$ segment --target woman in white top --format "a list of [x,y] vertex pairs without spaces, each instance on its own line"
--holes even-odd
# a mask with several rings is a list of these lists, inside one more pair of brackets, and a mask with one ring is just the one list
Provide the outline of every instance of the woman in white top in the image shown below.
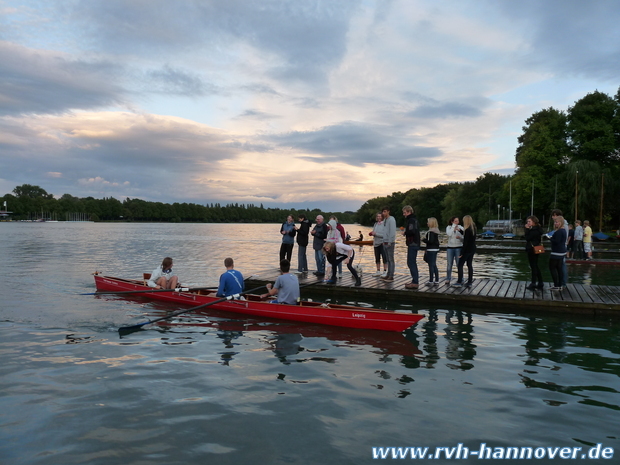
[[166,257],[162,262],[161,266],[152,272],[151,276],[147,284],[150,287],[158,289],[174,289],[178,287],[178,278],[172,270],[173,262],[172,258]]
[[383,248],[383,229],[384,231],[383,216],[379,211],[376,215],[376,221],[372,231],[368,234],[373,237],[374,254],[377,272],[372,275],[378,277],[382,276],[381,269],[381,260],[383,260],[384,275],[387,275],[387,262],[385,252]]
[[459,225],[459,217],[452,217],[446,229],[446,233],[448,237],[447,252],[447,269],[445,281],[449,283],[451,279],[451,275],[453,264],[458,264],[458,257],[460,256],[463,243],[463,237],[464,231],[463,227]]

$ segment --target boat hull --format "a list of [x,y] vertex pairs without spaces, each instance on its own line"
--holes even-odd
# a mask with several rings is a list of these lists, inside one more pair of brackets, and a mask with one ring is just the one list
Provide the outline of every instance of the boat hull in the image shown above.
[[[402,332],[422,319],[423,315],[365,308],[345,305],[323,304],[316,302],[302,302],[298,305],[277,304],[261,301],[259,296],[253,295],[245,295],[243,300],[229,300],[210,305],[211,308],[235,313],[263,317],[352,328]],[[189,306],[199,306],[221,300],[213,291],[202,291],[198,292],[146,292],[135,295],[145,298]],[[98,292],[147,291],[151,289],[138,280],[129,280],[99,275],[95,275],[95,283]]]

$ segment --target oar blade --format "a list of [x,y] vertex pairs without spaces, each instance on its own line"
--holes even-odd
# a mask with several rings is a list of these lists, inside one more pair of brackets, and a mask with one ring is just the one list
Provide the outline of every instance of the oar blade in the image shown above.
[[120,338],[121,337],[126,336],[131,334],[142,330],[142,325],[133,325],[135,326],[121,327],[118,330]]

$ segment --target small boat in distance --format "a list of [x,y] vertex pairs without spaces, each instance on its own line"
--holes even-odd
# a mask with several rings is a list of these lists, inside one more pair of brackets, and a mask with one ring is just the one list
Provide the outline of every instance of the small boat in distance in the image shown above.
[[[279,304],[262,300],[259,295],[246,294],[239,300],[228,300],[210,305],[214,309],[239,314],[311,323],[323,324],[341,327],[401,332],[410,327],[422,319],[423,315],[404,312],[382,310],[346,305],[305,301],[301,301],[298,305]],[[139,291],[135,295],[145,298],[190,306],[198,306],[222,300],[214,290],[171,290],[167,292],[148,287],[144,280],[126,279],[105,276],[95,273],[94,278],[97,291],[104,293],[115,293],[134,292]]]
[[350,240],[348,241],[344,241],[345,244],[350,245],[356,245],[360,246],[367,245],[373,245],[373,240]]

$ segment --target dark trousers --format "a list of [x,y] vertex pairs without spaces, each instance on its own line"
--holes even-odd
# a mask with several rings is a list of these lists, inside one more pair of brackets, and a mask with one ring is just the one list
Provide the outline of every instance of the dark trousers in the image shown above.
[[281,244],[280,253],[280,260],[287,259],[290,263],[292,255],[294,244],[287,244],[283,243]]
[[458,282],[463,284],[463,277],[464,265],[467,264],[468,272],[468,282],[470,285],[473,281],[473,261],[474,253],[467,253],[461,255],[458,262]]
[[555,287],[559,287],[562,286],[563,280],[564,269],[564,264],[563,257],[555,258],[552,256],[549,261],[549,267]]
[[[341,265],[343,261],[348,257],[346,256],[337,256],[336,260],[332,264],[332,274],[331,279],[336,280],[337,275],[337,271],[338,265]],[[359,277],[356,271],[353,267],[353,261],[355,256],[355,252],[353,252],[351,257],[347,265],[348,270],[351,272],[356,281],[360,278]]]
[[531,271],[531,284],[536,285],[543,286],[543,281],[542,274],[538,264],[539,259],[539,255],[529,251],[527,252],[529,264]]

